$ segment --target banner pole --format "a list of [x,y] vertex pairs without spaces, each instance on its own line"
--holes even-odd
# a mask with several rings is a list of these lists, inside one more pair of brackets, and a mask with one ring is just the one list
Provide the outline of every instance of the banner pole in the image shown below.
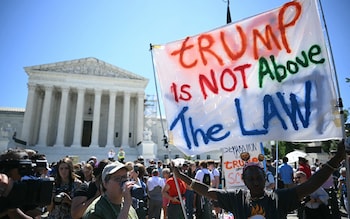
[[[334,70],[334,76],[335,78],[338,97],[338,102],[337,106],[339,111],[340,117],[340,122],[342,130],[344,140],[346,137],[345,126],[344,115],[343,104],[340,92],[339,83],[337,75],[335,63],[334,58],[332,53],[332,49],[330,39],[326,22],[324,15],[323,9],[322,5],[321,0],[318,0],[322,17],[322,19],[324,26],[326,35],[326,39],[328,43],[329,49],[329,53],[328,53],[330,57],[332,66]],[[350,151],[346,151],[345,161],[346,171],[346,188],[350,188]],[[349,210],[350,205],[349,201],[350,193],[350,189],[348,189],[347,190],[348,208]],[[348,218],[350,219],[350,215],[348,211]]]
[[157,98],[157,102],[159,113],[161,123],[161,127],[163,132],[163,137],[166,137],[165,132],[164,126],[162,121],[163,117],[162,119],[162,113],[161,108],[159,102],[160,98],[159,97],[159,93],[158,89],[157,82],[156,83],[157,79],[154,65],[153,50],[153,46],[155,45],[150,44],[150,48],[151,58],[153,73],[155,86]]
[[275,141],[275,152],[276,150],[275,157],[276,157],[275,159],[276,165],[275,163],[276,167],[275,165],[276,170],[275,175],[276,179],[275,184],[275,189],[279,188],[278,187],[278,173],[279,159],[278,152],[279,154],[278,145],[279,145],[278,141]]
[[159,95],[157,83],[157,79],[154,65],[153,50],[154,44],[153,46],[150,42],[151,63],[152,62],[153,73],[155,86],[157,98],[157,102],[159,113],[161,126],[163,134],[163,139],[162,139],[164,144],[163,144],[164,146],[167,150],[168,159],[170,159],[171,161],[170,155],[170,151],[168,147],[168,138],[166,134],[165,135],[165,130],[163,122],[162,113],[159,101],[160,100]]
[[[157,102],[159,109],[160,120],[163,133],[163,139],[165,148],[166,147],[169,160],[170,160],[171,163],[170,152],[170,151],[168,147],[168,138],[165,134],[165,130],[164,128],[162,116],[161,109],[159,102],[159,94],[157,85],[156,80],[156,75],[154,66],[153,51],[153,46],[154,45],[150,44],[150,48],[152,64],[154,77],[155,87],[156,88]],[[184,202],[182,199],[182,195],[181,194],[176,176],[173,173],[173,176],[177,192],[180,202],[182,208],[183,216],[184,214],[184,219],[187,219],[187,215],[185,207]]]

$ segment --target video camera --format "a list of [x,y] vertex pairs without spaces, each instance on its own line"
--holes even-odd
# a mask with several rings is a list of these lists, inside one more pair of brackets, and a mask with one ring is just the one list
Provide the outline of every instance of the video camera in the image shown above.
[[0,212],[8,209],[20,207],[27,205],[45,206],[51,203],[52,194],[54,183],[53,178],[39,178],[34,176],[34,169],[36,165],[32,160],[28,159],[10,159],[6,159],[0,160],[0,172],[5,174],[9,176],[9,171],[13,169],[17,169],[21,177],[22,177],[20,181],[15,181],[12,190],[7,197],[0,197]]
[[65,196],[65,193],[62,192],[56,195],[55,196],[53,200],[55,205],[60,205],[62,202]]
[[34,165],[30,159],[23,159],[15,160],[11,159],[7,159],[5,160],[1,160],[0,163],[0,172],[7,174],[10,170],[14,169],[18,169],[19,173],[22,176],[20,177],[27,176],[32,176],[34,173]]
[[65,196],[65,193],[69,193],[69,186],[63,186],[65,187],[56,188],[55,192],[55,196],[53,197],[53,201],[55,205],[60,205],[62,202]]

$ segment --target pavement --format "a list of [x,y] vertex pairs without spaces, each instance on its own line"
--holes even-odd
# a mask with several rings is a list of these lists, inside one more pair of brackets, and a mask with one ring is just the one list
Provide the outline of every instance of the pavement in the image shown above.
[[289,214],[287,215],[287,219],[298,219],[296,212],[295,214]]
[[[300,219],[298,218],[296,213],[292,213],[287,215],[287,219]],[[344,209],[342,209],[344,208],[340,209],[340,211],[342,215],[341,219],[348,219],[348,216],[346,214]],[[45,212],[47,213],[43,214],[41,218],[43,219],[47,218],[48,215],[46,214],[49,212]],[[164,219],[163,213],[163,209],[162,211],[161,215],[161,219]],[[193,218],[195,219],[195,217]]]
[[[298,218],[296,213],[292,213],[287,215],[287,219],[300,219]],[[343,216],[342,215],[341,219],[348,219],[348,217],[346,215],[345,211],[342,209],[341,208],[341,212]],[[162,219],[164,219],[163,214],[163,213],[162,211],[161,218]],[[195,216],[194,219],[196,219]],[[225,216],[224,218],[226,218]]]
[[[344,209],[340,209],[340,212],[342,216],[341,215],[341,219],[348,219],[348,218],[347,214],[346,214]],[[294,214],[289,214],[287,215],[287,219],[300,219],[298,218],[296,213],[292,213]]]

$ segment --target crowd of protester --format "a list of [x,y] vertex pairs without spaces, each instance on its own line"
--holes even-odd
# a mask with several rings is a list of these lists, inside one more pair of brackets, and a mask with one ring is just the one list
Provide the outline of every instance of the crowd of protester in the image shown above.
[[[333,173],[338,171],[343,168],[345,155],[345,146],[344,141],[339,141],[337,151],[318,171],[312,173],[306,159],[300,158],[298,169],[289,177],[293,177],[293,183],[290,185],[279,184],[282,188],[275,189],[270,192],[266,192],[266,172],[260,162],[255,162],[249,161],[249,156],[240,156],[245,162],[242,173],[242,179],[246,188],[239,188],[230,190],[213,188],[205,182],[191,178],[184,173],[178,168],[173,168],[173,173],[177,178],[183,181],[199,195],[210,200],[216,207],[232,213],[234,218],[254,218],[285,219],[289,213],[297,210],[299,218],[307,219],[310,218],[340,218],[340,215],[335,212],[329,213],[329,211],[336,210],[329,207],[327,200],[330,198],[320,192],[322,186]],[[339,211],[339,205],[332,206]],[[277,181],[279,177],[277,174]],[[304,177],[302,180],[301,175]]]
[[[86,161],[74,163],[70,157],[65,157],[60,160],[49,165],[45,156],[19,149],[5,151],[1,156],[0,161],[9,159],[10,154],[14,160],[30,160],[37,164],[38,160],[46,161],[45,165],[32,171],[32,175],[41,178],[53,178],[53,185],[50,203],[44,206],[29,206],[25,205],[8,209],[1,209],[0,218],[41,218],[45,217],[50,219],[73,218],[118,218],[161,219],[159,218],[178,219],[184,218],[183,212],[185,212],[188,219],[197,218],[209,219],[218,218],[224,213],[230,213],[221,202],[219,192],[212,196],[211,191],[221,191],[225,190],[224,179],[219,161],[209,160],[193,161],[187,160],[176,167],[171,164],[165,164],[160,160],[146,160],[141,156],[135,161],[128,160],[123,149],[118,152],[117,160],[114,160],[114,152],[106,158],[99,159],[93,156]],[[334,168],[333,174],[315,191],[302,197],[297,210],[299,219],[316,218],[340,218],[339,208],[342,206],[347,207],[346,176],[346,170],[343,163],[338,167],[332,166],[328,163],[322,164],[318,162],[313,165],[317,167],[312,169],[305,158],[300,158],[297,168],[292,168],[288,162],[288,158],[283,158],[282,164],[266,158],[266,167],[263,173],[265,183],[263,189],[272,192],[282,188],[291,189],[307,181],[322,168]],[[14,166],[10,168],[1,169],[0,188],[0,200],[6,198],[7,192],[2,189],[1,185],[7,181],[19,181],[25,176],[21,172],[21,166]],[[248,165],[247,172],[242,174],[244,181],[249,190],[249,184],[247,180],[248,169],[253,169],[254,165]],[[206,187],[196,188],[194,181]],[[259,176],[257,172],[254,177]]]

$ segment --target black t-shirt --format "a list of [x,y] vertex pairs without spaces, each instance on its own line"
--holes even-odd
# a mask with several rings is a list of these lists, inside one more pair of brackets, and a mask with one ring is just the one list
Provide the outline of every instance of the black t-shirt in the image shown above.
[[300,201],[299,201],[294,187],[290,189],[280,189],[270,193],[265,194],[265,196],[260,199],[254,201],[250,199],[250,195],[249,191],[245,190],[223,190],[218,193],[218,202],[219,206],[229,212],[233,213],[235,218],[246,219],[251,217],[255,215],[260,215],[265,216],[262,218],[271,219],[284,219],[290,211],[297,209],[300,205]]

